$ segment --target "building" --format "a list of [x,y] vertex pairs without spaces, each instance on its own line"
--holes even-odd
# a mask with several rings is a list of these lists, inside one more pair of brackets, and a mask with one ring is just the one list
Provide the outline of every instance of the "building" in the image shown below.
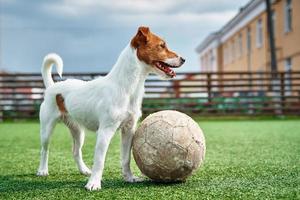
[[[230,71],[248,71],[255,72],[270,71],[270,55],[267,25],[267,17],[265,0],[251,0],[245,7],[241,8],[239,13],[223,27],[218,31],[209,35],[197,48],[196,50],[200,57],[201,71],[215,72]],[[274,27],[274,32],[278,70],[283,71],[300,70],[300,11],[300,0],[272,0],[272,16]]]

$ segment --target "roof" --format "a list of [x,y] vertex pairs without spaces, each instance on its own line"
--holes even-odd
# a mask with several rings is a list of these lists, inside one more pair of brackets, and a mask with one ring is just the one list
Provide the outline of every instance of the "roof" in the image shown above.
[[196,50],[198,53],[202,52],[205,48],[215,40],[218,39],[219,35],[219,32],[214,32],[212,33],[206,37],[203,41],[196,49]]
[[[265,10],[264,0],[251,0],[251,1],[247,3],[244,7],[241,7],[238,14],[234,17],[219,30],[219,31],[209,34],[203,41],[196,49],[197,52],[200,53],[206,49],[212,42],[217,41],[223,41],[233,34],[239,30],[234,30],[237,26],[240,23],[244,20],[248,20],[252,19],[258,15],[262,10]],[[257,12],[252,12],[255,11]]]
[[0,74],[7,74],[7,72],[3,70],[0,69]]

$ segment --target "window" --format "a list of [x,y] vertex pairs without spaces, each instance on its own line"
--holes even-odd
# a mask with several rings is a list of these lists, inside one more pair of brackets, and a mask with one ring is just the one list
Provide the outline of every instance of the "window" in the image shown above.
[[286,0],[285,5],[285,31],[286,33],[292,31],[292,0]]
[[228,64],[228,48],[226,44],[224,47],[223,53],[224,51],[224,64]]
[[216,67],[217,66],[216,59],[216,49],[212,49],[214,50],[211,50],[211,58],[210,56],[211,62],[211,69],[212,71],[216,71],[217,70]]
[[232,53],[231,57],[231,61],[232,63],[235,59],[235,44],[233,39],[231,46],[231,55]]
[[259,49],[262,45],[263,41],[263,37],[262,24],[262,19],[259,19],[256,24],[256,45]]
[[225,66],[226,62],[226,47],[225,44],[222,50],[223,50],[223,63]]
[[[291,91],[292,87],[291,76],[290,72],[292,71],[292,60],[291,58],[287,58],[285,61],[285,73],[286,71],[285,78],[285,90],[287,91]],[[285,93],[289,95],[291,93]]]
[[239,57],[241,57],[243,53],[243,49],[242,38],[242,33],[240,33],[238,39],[238,45],[239,53]]
[[287,72],[291,72],[292,70],[292,59],[291,58],[287,58],[285,61],[285,71]]
[[204,59],[204,71],[207,71],[207,54],[205,52]]
[[273,28],[274,38],[276,35],[276,13],[273,9],[272,14],[272,22]]
[[228,63],[230,63],[232,59],[232,53],[231,48],[231,44],[229,41],[227,46],[228,52]]
[[235,50],[236,54],[235,52],[235,58],[239,58],[240,57],[239,46],[239,39],[237,36],[236,39],[234,41],[235,46]]
[[214,65],[214,59],[215,61],[213,50],[211,50],[210,53],[210,68],[212,69]]
[[251,29],[249,26],[247,29],[247,51],[249,55],[251,51]]

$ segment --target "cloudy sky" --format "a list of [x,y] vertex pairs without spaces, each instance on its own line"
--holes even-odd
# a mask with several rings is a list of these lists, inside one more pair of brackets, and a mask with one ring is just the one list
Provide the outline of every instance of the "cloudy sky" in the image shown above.
[[64,72],[108,72],[116,60],[120,52],[127,44],[136,32],[138,26],[142,25],[149,26],[151,30],[166,39],[169,47],[184,56],[187,61],[181,71],[196,71],[200,70],[198,57],[195,51],[196,46],[211,32],[219,29],[235,15],[240,7],[245,5],[249,0],[237,0],[233,1],[223,0],[41,0],[0,0],[0,69],[15,72],[39,72],[43,56],[50,52],[55,52],[61,55],[64,61]]

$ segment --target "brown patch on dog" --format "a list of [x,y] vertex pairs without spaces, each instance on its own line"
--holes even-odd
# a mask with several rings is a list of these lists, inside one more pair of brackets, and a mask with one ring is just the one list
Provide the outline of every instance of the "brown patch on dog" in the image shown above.
[[140,60],[145,62],[145,63],[150,65],[154,65],[154,62],[161,61],[163,61],[169,58],[173,58],[178,57],[178,55],[167,48],[165,41],[156,35],[150,32],[149,28],[147,27],[139,27],[137,34],[134,37],[131,41],[131,46],[137,49],[137,56]]
[[68,113],[65,106],[64,101],[64,99],[62,95],[61,94],[57,94],[56,97],[56,102],[58,107],[60,111],[63,115],[67,113]]

